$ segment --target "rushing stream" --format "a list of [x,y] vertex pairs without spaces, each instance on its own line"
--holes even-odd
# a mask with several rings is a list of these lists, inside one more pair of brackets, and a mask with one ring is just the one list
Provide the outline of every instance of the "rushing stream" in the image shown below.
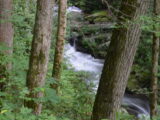
[[[96,59],[90,55],[88,54],[76,51],[75,46],[76,45],[71,46],[70,44],[66,44],[65,46],[64,57],[68,60],[69,64],[71,64],[75,71],[84,71],[90,73],[91,78],[87,80],[90,82],[92,82],[94,83],[96,87],[95,88],[95,93],[98,86],[99,80],[103,66],[104,62],[104,60]],[[149,103],[148,98],[142,95],[133,95],[125,93],[122,104],[122,106],[127,106],[127,108],[125,107],[129,113],[134,115],[143,119],[141,120],[146,120],[150,113]],[[78,8],[73,6],[68,8],[67,12],[75,12],[80,13],[83,11]],[[141,116],[145,116],[145,118],[141,118],[143,117]]]
[[[71,44],[66,44],[65,46],[65,50],[64,55],[65,57],[75,70],[76,71],[83,71],[91,73],[92,76],[90,80],[92,82],[97,85],[95,89],[97,89],[98,83],[103,66],[104,61],[99,59],[95,59],[95,58],[88,54],[76,51],[74,46],[69,45]],[[147,99],[147,98],[139,96],[129,95],[130,94],[125,94],[124,96],[122,105],[127,106],[127,111],[132,114],[138,117],[143,116],[141,115],[149,116],[150,111],[149,107],[149,103]]]

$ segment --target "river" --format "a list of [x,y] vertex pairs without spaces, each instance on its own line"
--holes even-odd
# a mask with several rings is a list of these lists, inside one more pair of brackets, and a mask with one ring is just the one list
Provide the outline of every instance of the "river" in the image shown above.
[[[95,59],[95,58],[88,54],[76,51],[75,46],[71,46],[70,44],[67,44],[65,45],[64,56],[68,61],[74,69],[76,71],[82,71],[90,73],[90,77],[87,82],[91,82],[95,84],[96,87],[95,87],[93,92],[96,92],[98,85],[100,77],[104,62],[104,60],[99,59]],[[132,114],[140,118],[140,117],[145,116],[145,117],[148,116],[149,118],[150,111],[149,104],[148,100],[144,99],[146,98],[138,95],[131,95],[126,93],[124,96],[122,104],[122,106],[127,106],[127,111]]]
[[[74,68],[75,72],[78,71],[83,71],[89,73],[90,75],[89,79],[85,80],[88,82],[91,82],[95,84],[95,89],[94,87],[93,92],[97,93],[96,92],[98,87],[100,77],[104,62],[104,60],[98,59],[96,59],[89,54],[84,53],[76,51],[75,47],[75,43],[72,47],[70,44],[66,44],[65,47],[64,53],[64,57],[68,60],[69,64]],[[142,95],[138,95],[130,94],[125,93],[124,98],[123,96],[122,106],[127,106],[126,108],[129,113],[134,115],[142,120],[147,120],[149,119],[150,111],[149,103],[148,98]],[[76,7],[72,6],[67,9],[68,14],[69,12],[73,12],[82,13],[82,10]]]

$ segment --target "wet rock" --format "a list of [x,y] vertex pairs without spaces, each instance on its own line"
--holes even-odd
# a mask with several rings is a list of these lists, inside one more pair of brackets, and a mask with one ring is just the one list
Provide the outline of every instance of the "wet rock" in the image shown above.
[[[111,37],[111,33],[113,29],[113,24],[109,23],[105,23],[101,24],[100,23],[94,24],[89,24],[88,22],[84,21],[80,21],[76,20],[76,22],[73,20],[71,20],[71,34],[69,40],[69,41],[71,45],[75,44],[76,50],[82,52],[90,54],[95,57],[97,58],[101,58],[101,59],[105,58],[105,56],[107,52],[108,47],[110,42],[109,42]],[[77,22],[79,23],[76,23]]]
[[[84,14],[82,13],[71,12],[69,15],[69,20],[71,33],[69,38],[68,39],[70,44],[75,46],[76,50],[81,52],[90,54],[94,57],[97,58],[104,59],[107,53],[108,47],[109,46],[112,33],[112,32],[114,28],[114,23],[110,22],[96,22],[95,19],[97,19],[98,13],[96,14],[88,15],[88,19],[90,19],[94,18],[93,21],[94,22],[88,22],[90,21],[86,19]],[[130,77],[128,81],[127,87],[132,90],[139,89],[146,87],[148,84],[149,86],[148,79],[150,74],[143,69],[141,68],[137,68],[137,66],[134,62],[132,69],[132,71]],[[104,17],[107,15],[106,12],[101,12],[104,14],[100,15]],[[140,58],[142,56],[141,54]]]

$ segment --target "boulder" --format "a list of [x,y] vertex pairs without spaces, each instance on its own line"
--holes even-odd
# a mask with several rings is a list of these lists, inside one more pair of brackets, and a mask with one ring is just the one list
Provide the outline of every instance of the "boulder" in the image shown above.
[[[105,58],[107,51],[108,46],[109,46],[111,35],[111,33],[113,29],[113,23],[107,22],[103,23],[99,23],[91,24],[85,19],[84,20],[84,15],[83,13],[79,13],[71,12],[70,15],[71,18],[69,18],[71,32],[69,40],[68,38],[70,44],[75,46],[76,50],[82,52],[90,54],[96,58],[100,58],[101,59]],[[96,17],[96,15],[92,15],[89,17],[93,16]]]

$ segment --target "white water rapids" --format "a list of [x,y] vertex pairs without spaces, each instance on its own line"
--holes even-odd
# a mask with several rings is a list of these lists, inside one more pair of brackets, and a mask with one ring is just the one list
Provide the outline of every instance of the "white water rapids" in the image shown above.
[[[96,88],[94,89],[97,89],[101,72],[102,70],[104,61],[99,59],[95,59],[95,58],[88,54],[76,51],[74,46],[69,45],[71,44],[67,44],[65,45],[64,56],[68,61],[74,69],[76,71],[83,71],[91,73],[92,77],[90,78],[90,82],[94,82],[92,83],[96,84]],[[129,106],[130,107],[129,110],[133,112],[131,113],[136,113],[134,114],[138,117],[144,116],[142,115],[149,116],[149,110],[148,105],[145,105],[145,101],[139,98],[134,97],[129,95],[125,95],[123,99],[123,105]],[[144,120],[144,118],[142,119]]]
[[[91,55],[76,51],[75,48],[75,46],[71,46],[72,45],[68,44],[65,45],[64,56],[72,67],[73,67],[75,71],[82,71],[90,73],[90,77],[91,76],[87,82],[91,82],[95,84],[95,92],[96,90],[97,89],[100,77],[104,62],[104,60],[96,59],[93,57]],[[128,106],[128,111],[135,115],[142,120],[148,120],[150,112],[149,103],[147,99],[145,101],[144,97],[143,100],[141,97],[137,97],[127,94],[125,94],[123,100],[122,105],[127,106]],[[67,13],[73,12],[82,13],[82,10],[74,6],[72,6],[67,9]],[[56,7],[55,10],[57,9]],[[143,117],[144,116],[146,117]]]

